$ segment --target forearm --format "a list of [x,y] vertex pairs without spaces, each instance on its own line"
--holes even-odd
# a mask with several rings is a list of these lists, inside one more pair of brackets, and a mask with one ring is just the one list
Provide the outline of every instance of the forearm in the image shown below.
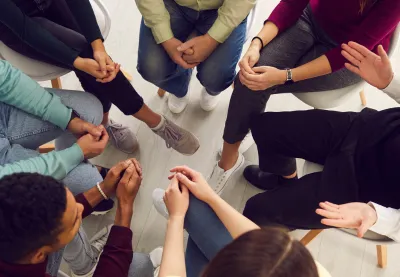
[[184,254],[183,234],[184,226],[184,217],[170,217],[168,221],[167,231],[165,241],[162,260],[159,277],[175,276],[186,277],[186,270]]
[[261,228],[250,220],[244,216],[236,210],[221,198],[219,196],[215,195],[208,203],[210,207],[211,207],[227,229],[231,235],[233,239],[235,239],[245,233],[254,230]]
[[[277,36],[278,32],[278,28],[273,22],[267,21],[257,36],[261,38],[263,42],[264,47],[265,46],[268,44]],[[260,41],[256,40],[252,40],[252,45],[257,45],[261,50],[261,45]]]
[[133,203],[131,204],[122,204],[119,202],[118,201],[118,206],[115,218],[114,225],[123,227],[130,228],[131,224],[131,220],[133,215]]
[[[102,194],[100,192],[97,186],[98,185],[96,185],[84,193],[84,196],[90,205],[92,207],[93,207],[97,206],[100,202],[104,200],[104,198]],[[99,182],[100,189],[105,193],[107,197],[110,197],[112,193],[112,192],[108,190],[106,186],[105,186],[102,181],[100,184]]]
[[296,82],[321,76],[326,75],[331,73],[332,71],[330,64],[326,56],[324,55],[318,58],[313,60],[310,62],[300,66],[293,69],[292,70],[292,77],[294,82]]

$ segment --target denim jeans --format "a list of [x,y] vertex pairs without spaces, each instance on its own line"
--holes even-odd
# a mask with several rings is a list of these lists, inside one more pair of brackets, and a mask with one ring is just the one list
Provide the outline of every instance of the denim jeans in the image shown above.
[[[15,108],[4,103],[0,103],[0,165],[8,164],[35,157],[40,155],[36,149],[41,145],[55,139],[57,150],[61,150],[72,146],[77,140],[70,132],[62,130],[58,127],[37,117]],[[84,92],[60,90],[48,89],[59,96],[64,104],[76,111],[82,119],[97,125],[101,122],[103,116],[100,102],[91,94]],[[102,178],[97,169],[89,163],[83,162],[69,173],[62,181],[74,194],[78,194],[88,190],[102,180]],[[61,262],[62,250],[49,256],[47,271],[49,275],[55,277]]]
[[[72,271],[77,275],[84,275],[88,273],[96,264],[97,258],[92,248],[88,238],[82,227],[80,227],[78,234],[74,238],[66,247],[64,253],[63,257],[69,266]],[[127,277],[153,277],[154,273],[153,265],[150,258],[148,254],[138,253],[134,253],[132,262],[130,266],[129,273]]]
[[188,211],[185,218],[185,228],[189,235],[186,252],[186,263],[187,277],[199,277],[201,273],[210,261],[215,257],[218,252],[232,241],[232,237],[228,231],[212,209],[205,203],[201,201],[192,195],[190,195],[190,202]]
[[[178,97],[184,97],[187,93],[192,71],[192,69],[185,69],[178,65],[172,61],[162,45],[155,42],[151,29],[146,26],[142,20],[140,31],[140,36],[137,69],[144,79],[165,90],[173,94]],[[231,85],[235,78],[236,66],[241,54],[243,45],[245,40],[247,20],[244,20],[231,34],[225,42],[219,45],[211,55],[204,61],[197,66],[197,77],[209,94],[216,95],[220,93]],[[197,35],[201,35],[206,34],[213,24],[218,16],[218,10],[197,11],[189,8],[180,6],[173,0],[164,0],[164,4],[170,15],[171,27],[175,37],[184,43],[193,32]]]

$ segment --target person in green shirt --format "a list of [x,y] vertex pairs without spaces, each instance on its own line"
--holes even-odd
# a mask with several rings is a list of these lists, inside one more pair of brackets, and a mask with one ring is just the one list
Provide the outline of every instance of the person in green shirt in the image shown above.
[[168,99],[169,110],[174,113],[179,113],[184,110],[188,102],[188,88],[193,67],[197,67],[197,77],[204,88],[201,94],[200,106],[206,111],[214,109],[218,103],[218,95],[232,84],[235,77],[236,66],[241,54],[246,34],[247,17],[257,0],[136,0],[137,5],[143,16],[140,32],[138,63],[137,68],[142,77],[160,88],[171,93]]

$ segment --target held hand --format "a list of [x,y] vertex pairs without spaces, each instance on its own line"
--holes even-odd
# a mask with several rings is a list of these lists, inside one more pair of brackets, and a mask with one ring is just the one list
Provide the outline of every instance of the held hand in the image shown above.
[[100,68],[100,70],[105,76],[109,70],[110,72],[114,71],[115,66],[114,63],[105,50],[96,50],[94,51],[93,52],[93,56],[95,60],[99,64]]
[[239,71],[239,78],[242,84],[254,91],[262,91],[267,89],[276,85],[284,84],[286,80],[286,71],[277,69],[277,68],[266,66],[259,67],[255,67],[252,69],[256,74],[251,74],[243,70]]
[[142,181],[141,168],[138,172],[138,166],[140,167],[139,162],[135,159],[131,159],[129,167],[125,170],[124,174],[118,184],[116,191],[116,196],[118,200],[120,206],[132,207],[134,201],[136,197],[140,187]]
[[196,63],[192,64],[187,63],[183,58],[182,59],[183,53],[179,51],[178,52],[178,47],[183,44],[182,43],[181,41],[175,38],[172,38],[162,43],[162,45],[172,60],[177,64],[186,69],[194,68],[194,67],[198,65]]
[[316,210],[316,213],[320,215],[325,218],[321,220],[322,223],[329,226],[341,228],[346,228],[357,229],[357,237],[363,237],[366,232],[374,225],[377,220],[377,215],[375,209],[367,204],[363,203],[357,203],[357,202],[340,205],[333,204],[329,202],[324,202],[319,204],[321,208]]
[[[120,64],[116,63],[114,63],[114,69],[111,71],[107,71],[107,74],[105,78],[101,79],[96,79],[97,82],[103,83],[107,83],[113,81],[119,72],[120,70]],[[107,66],[107,70],[110,67],[112,66]]]
[[346,63],[345,65],[347,69],[358,75],[371,85],[380,89],[384,89],[389,85],[393,78],[393,72],[391,64],[389,58],[387,55],[381,44],[378,48],[378,52],[379,56],[374,53],[363,46],[357,43],[353,42],[349,42],[349,44],[342,44],[342,55],[351,63]]
[[78,57],[74,62],[74,64],[73,64],[75,68],[84,72],[96,78],[97,79],[102,79],[106,77],[107,77],[107,71],[105,74],[101,69],[99,64],[96,60],[92,59]]
[[107,144],[109,137],[105,128],[101,125],[99,127],[101,131],[101,135],[100,138],[92,136],[91,134],[87,134],[78,139],[77,143],[80,147],[83,153],[85,159],[90,159],[99,155],[103,152]]
[[103,181],[102,182],[102,187],[107,196],[110,196],[114,194],[116,190],[118,184],[121,179],[121,173],[122,173],[130,166],[134,166],[131,160],[127,160],[119,163],[108,171],[107,175]]
[[164,202],[168,210],[170,217],[177,217],[184,218],[188,209],[189,205],[189,195],[188,188],[182,185],[180,186],[178,181],[176,177],[173,177],[165,193],[164,198]]
[[259,60],[260,58],[260,51],[258,47],[254,45],[251,45],[244,56],[243,57],[240,61],[239,64],[240,69],[250,74],[255,74],[255,73],[252,69]]
[[[202,174],[186,166],[179,166],[172,169],[171,168],[171,172],[176,173],[176,177],[179,182],[183,185],[187,187],[192,194],[197,198],[207,203],[209,203],[213,198],[218,196],[209,185],[205,179]],[[171,179],[174,176],[170,176]]]
[[69,123],[67,127],[68,130],[73,134],[78,137],[79,137],[86,134],[90,134],[94,137],[99,139],[102,133],[102,128],[93,124],[83,120],[78,117],[74,117]]
[[[205,35],[195,37],[189,40],[178,47],[178,49],[183,55],[183,59],[189,64],[198,64],[206,60],[217,47],[219,43],[209,35],[205,33]],[[189,49],[193,49],[193,54],[188,54],[184,53]]]

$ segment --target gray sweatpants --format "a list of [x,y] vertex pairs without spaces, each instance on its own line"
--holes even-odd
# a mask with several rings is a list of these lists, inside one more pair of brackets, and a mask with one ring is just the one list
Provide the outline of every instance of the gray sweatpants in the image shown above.
[[[265,111],[266,105],[271,94],[286,93],[319,92],[343,88],[360,82],[362,78],[344,68],[328,75],[297,82],[293,84],[276,86],[263,91],[253,91],[242,85],[237,75],[234,88],[230,103],[224,133],[224,140],[228,143],[235,143],[244,139],[249,130],[251,118]],[[280,69],[291,68],[307,63],[319,57],[339,45],[334,41],[318,26],[313,17],[310,7],[306,7],[300,19],[291,28],[280,34],[265,47],[262,49],[260,59],[256,66],[272,66]]]

